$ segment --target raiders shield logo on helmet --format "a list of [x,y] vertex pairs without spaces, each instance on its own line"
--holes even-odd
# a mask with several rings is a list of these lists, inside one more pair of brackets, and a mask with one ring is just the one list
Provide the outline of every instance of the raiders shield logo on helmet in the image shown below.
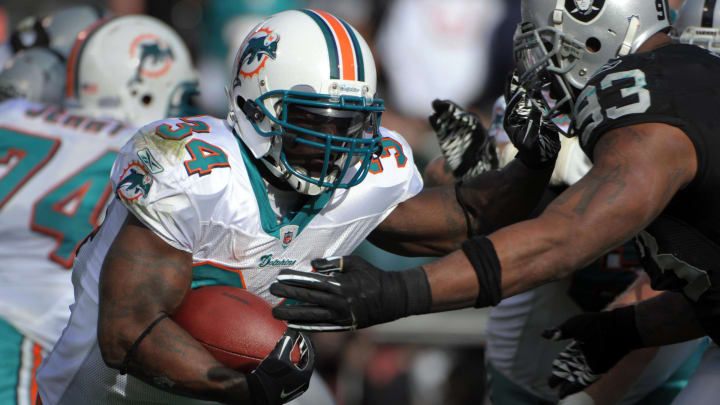
[[601,11],[606,0],[565,0],[565,7],[571,16],[582,22],[587,23],[593,20]]

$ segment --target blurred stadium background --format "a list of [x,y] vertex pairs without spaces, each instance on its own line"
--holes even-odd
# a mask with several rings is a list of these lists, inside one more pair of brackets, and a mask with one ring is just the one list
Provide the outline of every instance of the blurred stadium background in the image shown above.
[[[512,33],[519,19],[519,0],[179,0],[119,0],[97,1],[37,0],[1,0],[0,5],[0,44],[6,42],[12,29],[25,17],[46,15],[66,6],[88,4],[106,9],[116,15],[141,13],[157,17],[174,27],[190,47],[200,76],[201,106],[210,115],[224,116],[227,110],[224,90],[235,53],[247,30],[264,16],[284,9],[317,8],[336,14],[357,28],[372,46],[379,73],[379,92],[388,107],[381,124],[402,133],[412,146],[420,169],[440,152],[427,122],[434,98],[450,99],[475,111],[488,123],[493,102],[502,93],[505,76],[512,66]],[[331,386],[339,404],[348,405],[385,403],[422,404],[480,404],[486,402],[484,352],[487,310],[464,310],[405,319],[358,333],[319,334],[315,336],[319,359],[317,370]],[[422,263],[424,259],[407,259],[383,252],[366,243],[357,252],[384,268],[401,269]],[[0,48],[0,62],[5,57]]]

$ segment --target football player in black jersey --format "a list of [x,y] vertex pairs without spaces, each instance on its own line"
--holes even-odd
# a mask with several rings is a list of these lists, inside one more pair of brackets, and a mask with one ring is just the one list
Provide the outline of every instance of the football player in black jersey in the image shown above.
[[[531,89],[549,88],[557,104],[548,114],[570,112],[574,121],[570,135],[579,137],[583,148],[595,164],[588,174],[558,197],[538,218],[511,225],[485,236],[477,236],[464,243],[462,249],[423,267],[430,287],[431,311],[496,304],[499,300],[566,275],[636,235],[653,287],[670,290],[649,301],[586,318],[549,333],[552,338],[576,337],[585,364],[574,370],[566,362],[564,394],[572,391],[601,373],[634,348],[679,342],[706,335],[720,343],[720,159],[712,158],[720,149],[720,118],[716,111],[720,99],[720,57],[698,47],[674,43],[669,36],[669,9],[665,0],[523,0],[522,9],[523,22],[516,33],[515,53],[523,84]],[[353,329],[405,316],[423,290],[397,284],[396,278],[353,256],[316,260],[315,269],[331,274],[300,279],[291,272],[281,273],[270,291],[316,305],[276,308],[275,314],[300,328],[313,329],[328,323]]]

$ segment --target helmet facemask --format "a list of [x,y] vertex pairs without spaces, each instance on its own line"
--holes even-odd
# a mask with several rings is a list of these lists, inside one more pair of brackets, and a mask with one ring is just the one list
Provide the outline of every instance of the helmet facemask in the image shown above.
[[552,108],[543,108],[546,112],[546,116],[550,118],[572,111],[576,94],[572,85],[566,80],[565,75],[573,69],[587,51],[585,45],[558,29],[548,26],[536,29],[532,23],[525,22],[519,25],[514,38],[514,55],[521,85],[531,93],[549,94],[552,101],[547,103]]
[[[273,138],[270,151],[260,159],[274,175],[286,181],[294,189],[302,194],[315,195],[338,188],[349,188],[362,182],[368,172],[371,160],[379,154],[380,142],[379,122],[384,105],[382,100],[343,95],[333,96],[294,90],[274,90],[266,93],[250,103],[261,113],[263,119],[271,120],[270,131],[262,130],[256,119],[257,113],[248,118],[259,135]],[[267,104],[274,105],[274,114],[266,108]]]

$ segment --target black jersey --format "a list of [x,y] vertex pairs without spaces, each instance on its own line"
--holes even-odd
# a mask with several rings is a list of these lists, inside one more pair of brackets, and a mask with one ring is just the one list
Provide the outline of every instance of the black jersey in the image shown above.
[[574,133],[579,136],[583,150],[592,160],[594,147],[601,136],[614,129],[642,123],[664,123],[681,129],[693,142],[697,155],[697,173],[690,185],[677,193],[663,212],[638,238],[644,265],[657,289],[667,289],[683,292],[693,305],[708,333],[720,343],[720,57],[696,46],[673,44],[648,52],[635,54],[612,60],[596,73],[578,98],[575,114]]

